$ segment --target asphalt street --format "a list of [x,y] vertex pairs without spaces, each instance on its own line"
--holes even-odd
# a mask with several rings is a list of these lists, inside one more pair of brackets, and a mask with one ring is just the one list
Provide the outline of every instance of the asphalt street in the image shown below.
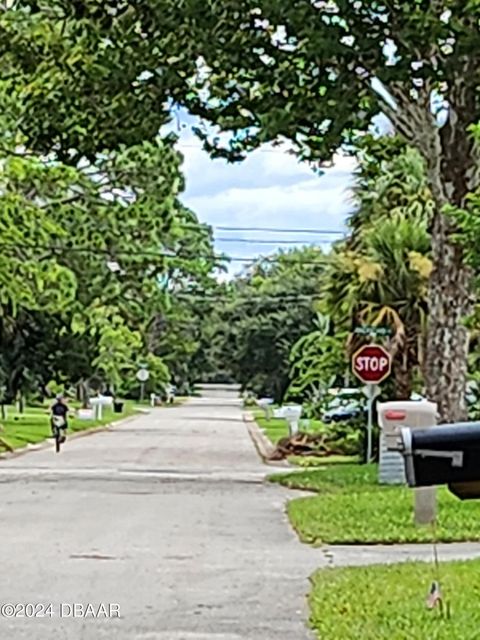
[[[0,565],[2,570],[0,605],[8,605],[0,619],[0,637],[10,640],[97,640],[105,638],[151,640],[300,640],[310,637],[306,629],[308,577],[323,559],[298,542],[284,516],[285,491],[264,482],[266,469],[257,456],[242,419],[241,405],[230,392],[212,392],[212,397],[198,398],[181,407],[159,409],[109,431],[69,441],[59,456],[50,448],[0,462]],[[36,609],[17,606],[13,614],[10,605],[36,605]]]
[[[157,409],[113,429],[68,441],[59,456],[50,444],[42,450],[0,461],[0,639],[16,640],[236,640],[306,640],[312,636],[307,629],[309,577],[319,567],[395,562],[416,558],[431,561],[432,551],[427,544],[391,547],[342,547],[315,549],[300,544],[285,518],[285,501],[297,495],[265,482],[265,475],[275,470],[260,463],[243,421],[240,403],[232,392],[217,390],[180,407]],[[480,556],[478,545],[447,545],[441,549],[441,560]]]

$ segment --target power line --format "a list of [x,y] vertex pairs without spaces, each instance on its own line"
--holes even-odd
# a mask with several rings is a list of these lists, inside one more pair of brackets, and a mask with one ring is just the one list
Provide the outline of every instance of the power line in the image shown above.
[[[240,227],[221,225],[217,225],[213,223],[205,222],[200,222],[197,224],[201,227],[209,227],[216,231],[235,232],[249,232],[254,233],[258,232],[265,233],[286,233],[293,234],[316,235],[327,235],[343,237],[346,235],[347,231],[320,228],[316,229],[292,228],[262,227],[263,226]],[[186,222],[188,223],[179,224],[178,227],[190,229],[199,227],[195,224]]]
[[235,303],[240,302],[244,303],[257,302],[303,302],[301,301],[309,302],[323,299],[324,295],[319,293],[313,294],[280,294],[276,295],[270,294],[263,296],[259,295],[249,296],[236,295],[235,297],[230,297],[227,295],[207,295],[201,292],[179,292],[178,295],[181,298],[198,298],[199,295],[202,301],[209,302],[230,302]]
[[266,232],[289,233],[307,234],[330,235],[337,235],[344,236],[345,232],[340,230],[324,229],[313,229],[291,228],[258,227],[240,227],[213,225],[215,229],[222,231],[243,232]]
[[31,251],[47,251],[53,254],[74,252],[81,254],[104,255],[113,259],[123,256],[130,257],[141,257],[162,258],[179,259],[187,261],[202,259],[222,262],[258,263],[259,262],[274,264],[278,263],[320,266],[320,262],[313,260],[306,260],[289,258],[289,253],[278,256],[265,256],[241,257],[232,256],[225,254],[196,254],[191,256],[172,251],[139,250],[128,250],[105,249],[89,246],[80,247],[76,246],[45,245],[11,244],[4,243],[0,245],[1,250],[11,251],[16,253],[20,250]]
[[[312,245],[312,242],[309,243],[309,241],[300,239],[296,240],[292,240],[272,239],[271,240],[257,239],[219,237],[214,239],[217,242],[227,242],[249,244],[281,245],[297,245],[303,243]],[[320,244],[331,244],[331,240],[323,239],[325,240],[316,240],[317,245]]]

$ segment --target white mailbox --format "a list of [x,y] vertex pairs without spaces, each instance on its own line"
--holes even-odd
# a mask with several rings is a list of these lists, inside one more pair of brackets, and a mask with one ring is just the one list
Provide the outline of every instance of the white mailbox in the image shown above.
[[402,448],[401,430],[405,425],[414,428],[424,428],[436,425],[437,419],[437,404],[424,400],[422,401],[393,401],[378,404],[378,411],[379,423],[381,428],[380,447],[379,481],[383,484],[406,484],[404,457],[400,452]]
[[407,426],[413,428],[428,428],[437,424],[437,404],[424,400],[422,401],[397,401],[382,403],[377,405],[380,426],[385,437],[387,449],[394,451],[401,451],[402,445],[400,434],[401,428]]
[[103,407],[113,407],[113,397],[109,396],[98,395],[97,397],[91,398],[90,403],[91,406],[94,410],[96,419],[101,420],[103,416]]

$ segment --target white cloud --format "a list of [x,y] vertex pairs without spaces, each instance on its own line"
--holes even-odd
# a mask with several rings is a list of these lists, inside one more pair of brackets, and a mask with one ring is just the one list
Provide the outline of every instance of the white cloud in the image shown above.
[[[299,162],[296,157],[285,152],[281,148],[268,146],[251,153],[243,163],[232,164],[220,159],[213,160],[201,149],[200,144],[190,133],[185,133],[179,143],[179,149],[185,157],[184,170],[186,175],[187,187],[182,199],[202,220],[216,226],[263,227],[319,229],[341,231],[346,217],[352,208],[351,192],[352,176],[355,166],[355,159],[345,156],[337,156],[332,167],[324,170],[324,175],[316,175],[307,164]],[[318,243],[322,240],[331,241],[332,236],[300,235],[216,231],[216,237],[229,237],[268,240],[273,239],[298,240],[300,244]],[[251,257],[271,253],[280,247],[287,248],[288,245],[235,243],[217,242],[217,249],[230,255]]]

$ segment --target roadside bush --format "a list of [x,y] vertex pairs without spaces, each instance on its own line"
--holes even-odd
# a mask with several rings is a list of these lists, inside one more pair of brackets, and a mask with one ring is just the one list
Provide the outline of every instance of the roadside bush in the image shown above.
[[327,440],[332,449],[342,453],[344,455],[358,455],[361,453],[362,439],[361,431],[355,423],[341,422],[329,424],[326,429]]

